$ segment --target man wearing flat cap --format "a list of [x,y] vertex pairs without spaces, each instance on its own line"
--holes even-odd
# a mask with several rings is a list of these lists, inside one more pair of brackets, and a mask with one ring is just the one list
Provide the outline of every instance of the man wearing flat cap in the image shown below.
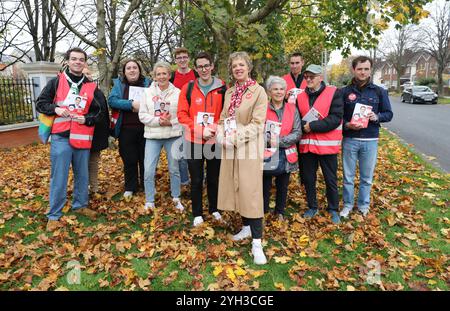
[[304,73],[304,78],[307,84],[305,91],[298,95],[297,101],[302,121],[302,136],[299,144],[300,160],[300,175],[305,188],[307,198],[308,208],[304,215],[305,218],[313,218],[318,212],[318,207],[316,189],[317,170],[320,165],[325,181],[326,187],[326,195],[328,204],[327,211],[330,213],[332,222],[336,224],[341,222],[338,212],[339,197],[337,185],[337,157],[340,151],[342,135],[343,102],[339,91],[333,86],[327,86],[323,81],[323,72],[321,66],[312,64],[308,66]]

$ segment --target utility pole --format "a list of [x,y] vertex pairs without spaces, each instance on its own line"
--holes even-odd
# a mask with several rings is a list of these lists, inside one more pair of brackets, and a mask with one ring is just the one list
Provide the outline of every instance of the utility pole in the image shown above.
[[323,75],[324,81],[327,85],[328,84],[327,77],[327,71],[328,57],[328,53],[326,49],[323,51],[322,52],[322,61]]
[[370,57],[372,58],[373,62],[373,67],[371,73],[371,80],[373,83],[374,74],[378,66],[377,60],[376,57],[377,48],[375,47],[371,50],[370,51]]

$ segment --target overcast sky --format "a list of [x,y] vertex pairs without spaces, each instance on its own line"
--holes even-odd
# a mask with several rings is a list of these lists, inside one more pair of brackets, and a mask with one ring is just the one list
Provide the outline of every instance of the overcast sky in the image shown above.
[[[341,62],[343,58],[340,50],[336,50],[332,52],[331,52],[328,65],[340,63]],[[431,3],[425,6],[426,9],[430,11],[430,13],[433,13],[436,5],[443,5],[443,3],[447,0],[436,0]],[[369,55],[369,51],[365,50],[360,50],[352,48],[351,53],[353,55]],[[393,32],[395,23],[391,23],[390,27],[383,33],[383,36]],[[382,41],[381,39],[380,42]]]

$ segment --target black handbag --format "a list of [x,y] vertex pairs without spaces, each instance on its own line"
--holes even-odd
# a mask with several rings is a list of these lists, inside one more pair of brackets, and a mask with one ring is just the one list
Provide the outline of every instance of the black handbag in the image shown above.
[[282,174],[286,172],[286,166],[287,162],[286,155],[284,149],[282,149],[278,148],[277,150],[271,157],[264,159],[264,170],[263,174],[267,176],[277,176]]

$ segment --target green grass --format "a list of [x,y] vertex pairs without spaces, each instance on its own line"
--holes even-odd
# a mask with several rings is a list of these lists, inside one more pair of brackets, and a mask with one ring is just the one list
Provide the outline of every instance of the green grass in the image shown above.
[[[332,225],[324,211],[312,221],[304,221],[301,216],[306,208],[303,190],[299,187],[297,173],[291,177],[286,223],[266,221],[264,236],[267,244],[264,248],[269,260],[267,265],[257,266],[252,262],[250,241],[238,243],[231,242],[228,235],[239,229],[240,218],[233,214],[224,214],[230,225],[211,225],[210,219],[201,230],[191,229],[192,217],[190,213],[178,214],[171,206],[164,206],[171,196],[160,188],[157,214],[141,215],[137,211],[144,201],[142,193],[126,205],[117,194],[109,200],[102,198],[93,200],[92,205],[102,211],[102,216],[96,222],[69,212],[64,216],[65,226],[56,236],[45,232],[47,202],[41,195],[27,196],[18,193],[27,183],[46,188],[47,182],[36,168],[25,163],[24,173],[10,172],[0,176],[6,182],[0,191],[0,290],[43,288],[48,277],[54,275],[48,289],[89,290],[140,290],[140,284],[148,280],[147,290],[235,289],[276,290],[280,289],[345,290],[352,287],[361,290],[380,290],[380,285],[368,283],[369,262],[376,260],[380,265],[382,286],[387,289],[414,289],[418,284],[429,289],[450,290],[445,278],[450,251],[447,231],[449,227],[450,178],[433,167],[387,132],[382,130],[370,217],[364,219],[355,212],[339,226]],[[6,162],[11,155],[41,154],[43,162],[48,155],[42,146],[32,146],[34,151],[25,148],[0,155]],[[102,171],[120,176],[121,166],[114,151],[108,150],[108,166]],[[67,277],[75,271],[67,265],[72,259],[80,263],[80,284],[71,284]],[[319,182],[319,205],[325,205],[323,192],[324,184]],[[163,173],[158,187],[167,187],[168,177]],[[117,245],[118,241],[131,243],[123,251]],[[189,200],[182,200],[186,207],[190,210]],[[339,171],[339,186],[343,175]],[[285,258],[287,263],[275,262]],[[231,277],[225,271],[233,271]],[[307,241],[300,242],[306,235]]]
[[450,98],[446,98],[440,97],[438,99],[438,103],[441,104],[450,104]]

